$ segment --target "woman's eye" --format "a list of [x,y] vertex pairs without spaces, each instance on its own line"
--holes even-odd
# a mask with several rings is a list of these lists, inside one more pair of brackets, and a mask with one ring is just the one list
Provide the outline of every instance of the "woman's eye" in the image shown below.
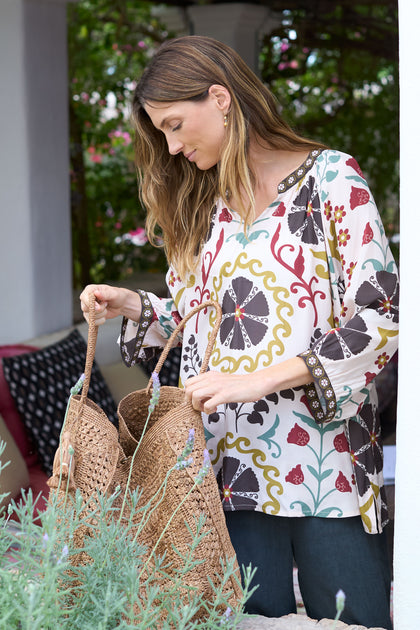
[[181,123],[178,123],[172,130],[173,132],[179,130],[181,127]]

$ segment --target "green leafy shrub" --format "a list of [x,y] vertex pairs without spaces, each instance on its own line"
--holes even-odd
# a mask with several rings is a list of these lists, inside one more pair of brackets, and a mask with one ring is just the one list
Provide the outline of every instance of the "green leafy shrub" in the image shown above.
[[[185,587],[184,577],[195,567],[194,552],[203,537],[204,515],[196,521],[196,531],[191,531],[191,544],[189,553],[182,559],[181,567],[171,571],[172,578],[168,586],[167,576],[169,567],[164,558],[153,556],[153,563],[147,561],[150,553],[132,533],[132,522],[135,516],[138,493],[129,493],[130,517],[120,522],[116,517],[115,503],[118,495],[105,496],[97,493],[87,511],[80,494],[77,490],[74,499],[69,495],[64,505],[53,498],[39,517],[34,517],[36,502],[29,491],[18,505],[11,501],[8,512],[0,516],[0,628],[6,630],[18,628],[36,630],[70,629],[75,630],[110,630],[115,628],[166,629],[192,629],[237,628],[242,615],[242,606],[248,596],[251,573],[248,569],[242,600],[235,611],[229,610],[229,593],[223,594],[223,587],[234,572],[233,560],[219,568],[222,576],[221,585],[214,587],[214,598],[210,603],[203,600],[202,594],[192,587]],[[84,525],[90,534],[85,536],[83,548],[77,546],[77,532]],[[91,562],[78,564],[81,551],[90,558]],[[197,619],[198,610],[204,610],[205,614]],[[12,513],[18,520],[10,520]],[[147,570],[141,570],[147,563]]]

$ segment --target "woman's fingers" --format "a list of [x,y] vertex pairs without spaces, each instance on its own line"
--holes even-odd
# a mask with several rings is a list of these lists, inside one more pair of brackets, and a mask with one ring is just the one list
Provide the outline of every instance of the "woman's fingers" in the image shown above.
[[216,372],[207,372],[188,379],[185,383],[186,399],[190,400],[194,409],[210,414],[215,412],[218,405],[233,402],[251,402],[257,400],[260,396],[258,395],[254,386],[255,379],[255,375],[240,375],[224,374]]
[[87,285],[80,295],[81,308],[83,315],[88,322],[89,320],[89,303],[91,294],[94,293],[95,297],[95,321],[96,325],[101,325],[105,323],[107,319],[116,316],[111,312],[109,301],[113,299],[113,295],[116,291],[116,289],[107,285]]

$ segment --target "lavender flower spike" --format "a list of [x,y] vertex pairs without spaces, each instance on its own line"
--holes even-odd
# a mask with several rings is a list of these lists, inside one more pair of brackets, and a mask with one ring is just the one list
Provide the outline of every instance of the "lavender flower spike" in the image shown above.
[[336,594],[336,607],[337,613],[341,613],[344,609],[346,596],[344,592],[340,589]]
[[194,446],[195,436],[195,431],[193,427],[189,431],[189,435],[185,446],[181,454],[177,458],[177,462],[175,465],[175,470],[182,470],[184,469],[193,463],[193,458],[189,457],[192,451]]
[[160,383],[158,374],[154,371],[151,376],[152,376],[153,389],[152,394],[149,405],[148,410],[149,415],[152,413],[155,408],[160,396]]
[[82,387],[85,379],[85,375],[83,372],[82,374],[76,383],[70,390],[70,395],[72,396],[78,394]]
[[220,622],[221,627],[222,626],[227,624],[231,615],[232,611],[230,607],[227,607],[227,608]]
[[208,473],[210,469],[211,465],[211,463],[209,453],[207,449],[204,449],[203,454],[203,465],[194,481],[200,486],[203,482],[205,477]]
[[193,458],[191,457],[187,459],[183,459],[179,456],[176,463],[174,467],[177,470],[183,470],[189,466],[193,464]]
[[181,456],[183,459],[187,458],[191,453],[193,449],[194,445],[195,437],[195,430],[196,429],[192,428],[189,431],[189,435],[184,449]]

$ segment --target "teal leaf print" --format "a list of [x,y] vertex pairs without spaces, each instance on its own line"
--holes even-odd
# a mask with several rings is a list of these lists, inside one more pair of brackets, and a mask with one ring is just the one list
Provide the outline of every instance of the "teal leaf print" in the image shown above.
[[333,469],[328,469],[324,471],[323,472],[320,477],[321,482],[322,481],[328,477],[330,476],[330,475],[333,471]]
[[327,171],[326,176],[327,183],[328,182],[330,182],[334,180],[338,174],[338,170],[336,171]]
[[320,481],[320,475],[318,471],[312,466],[311,465],[307,465],[307,468],[312,475],[314,476],[317,481]]
[[362,184],[366,185],[367,183],[365,179],[359,176],[354,175],[352,176],[346,176],[346,179],[352,180]]
[[173,318],[172,316],[168,317],[161,315],[158,319],[160,325],[164,331],[168,338],[169,338],[173,331]]
[[317,513],[317,516],[323,518],[328,517],[333,511],[337,511],[337,517],[342,517],[343,513],[341,509],[337,507],[330,507],[324,509]]
[[248,243],[254,240],[257,240],[261,234],[264,234],[266,239],[270,237],[269,232],[265,230],[258,230],[246,235],[242,232],[231,236],[226,240],[229,241],[232,237],[241,244],[244,249]]
[[375,259],[367,259],[362,266],[363,269],[365,269],[367,265],[367,263],[371,263],[371,264],[375,271],[381,271],[383,268],[383,264],[379,261]]
[[265,441],[270,451],[272,446],[278,451],[272,454],[273,458],[278,458],[281,454],[281,448],[278,443],[271,439],[275,434],[277,428],[280,422],[278,414],[276,414],[276,418],[271,428],[267,430],[264,434],[257,438]]
[[328,163],[336,163],[341,160],[341,156],[339,155],[330,155],[328,159]]
[[317,430],[322,436],[326,431],[331,431],[343,424],[341,421],[331,421],[327,423],[317,423],[313,418],[299,413],[294,411],[293,413],[310,427]]
[[322,431],[322,433],[324,433],[328,431],[332,431],[334,430],[343,424],[343,422],[341,421],[332,421],[330,422],[325,424],[321,423]]
[[214,434],[212,434],[205,426],[204,428],[205,438],[206,442],[210,441],[213,437],[214,439]]
[[294,509],[295,505],[300,505],[304,516],[311,516],[313,515],[311,510],[309,506],[305,503],[302,501],[294,501],[290,506],[291,509]]
[[324,190],[321,193],[321,198],[322,202],[325,202],[328,196],[328,192]]

